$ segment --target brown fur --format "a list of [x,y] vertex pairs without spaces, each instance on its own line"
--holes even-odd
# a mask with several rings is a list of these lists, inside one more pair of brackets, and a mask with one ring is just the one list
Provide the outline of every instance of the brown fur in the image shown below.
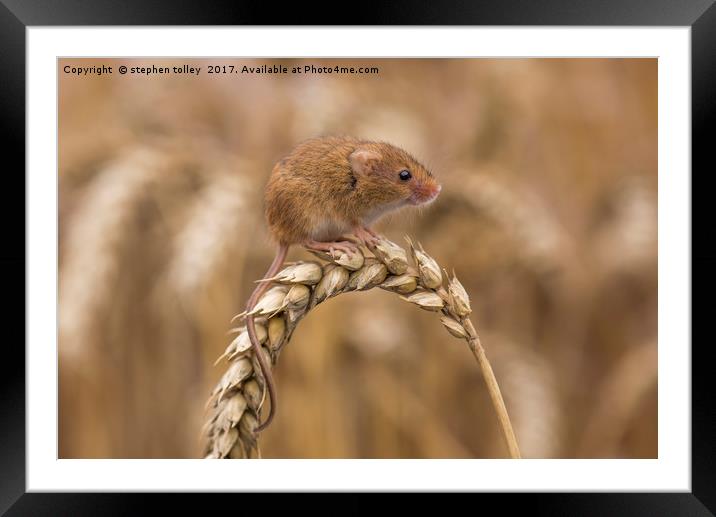
[[[359,226],[368,226],[384,213],[409,204],[418,204],[440,188],[430,172],[406,151],[386,143],[360,140],[350,137],[323,137],[308,140],[301,143],[274,167],[265,195],[266,215],[271,233],[280,244],[299,244],[310,240],[331,241]],[[369,151],[379,158],[368,160],[361,169],[351,166],[350,155],[358,149]],[[398,174],[403,168],[409,170],[413,176],[408,182],[400,180]]]

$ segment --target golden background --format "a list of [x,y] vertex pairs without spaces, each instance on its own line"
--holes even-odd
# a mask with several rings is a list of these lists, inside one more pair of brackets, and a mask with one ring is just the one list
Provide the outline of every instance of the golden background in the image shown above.
[[[244,308],[248,296],[275,253],[263,221],[262,190],[274,163],[302,139],[325,134],[347,134],[399,144],[427,164],[444,186],[439,199],[426,210],[401,212],[376,228],[400,245],[408,233],[443,267],[455,270],[471,297],[475,321],[501,387],[524,457],[657,457],[657,60],[651,59],[415,59],[305,60],[318,65],[380,66],[378,75],[208,75],[207,65],[306,64],[301,60],[59,60],[59,457],[144,458],[201,457],[203,405],[227,364],[212,365],[229,342],[230,319]],[[480,371],[465,344],[448,335],[435,314],[418,310],[391,293],[377,290],[340,296],[318,307],[301,323],[274,370],[279,404],[275,421],[260,437],[263,458],[404,458],[505,457],[506,452]],[[118,65],[201,65],[202,75],[137,76],[116,74]],[[64,66],[113,65],[115,74],[79,77],[61,72]],[[296,247],[288,259],[313,257]]]

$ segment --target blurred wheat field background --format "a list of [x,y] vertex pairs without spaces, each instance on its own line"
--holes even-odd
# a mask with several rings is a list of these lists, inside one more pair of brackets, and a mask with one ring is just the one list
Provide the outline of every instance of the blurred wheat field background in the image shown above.
[[[201,458],[205,401],[226,365],[212,366],[229,342],[230,318],[243,310],[255,280],[261,277],[275,254],[263,220],[263,188],[274,163],[302,139],[325,134],[347,134],[399,144],[429,166],[444,186],[439,199],[425,211],[400,213],[376,227],[395,243],[410,234],[444,267],[454,268],[471,297],[474,319],[501,387],[524,458],[657,458],[657,61],[653,59],[417,59],[305,60],[316,65],[379,66],[379,75],[129,75],[76,76],[62,73],[63,66],[123,65],[304,65],[304,60],[195,59],[61,59],[59,65],[59,449],[60,458]],[[320,306],[301,323],[274,371],[280,401],[274,422],[260,437],[263,458],[444,458],[505,457],[506,451],[482,376],[467,348],[448,335],[435,315],[417,310],[389,293],[374,290],[340,296]],[[289,260],[314,258],[298,247],[289,253]]]

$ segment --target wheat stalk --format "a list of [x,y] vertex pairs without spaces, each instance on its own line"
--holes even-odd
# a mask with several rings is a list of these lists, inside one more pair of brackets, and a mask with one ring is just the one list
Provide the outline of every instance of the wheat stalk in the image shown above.
[[513,425],[520,438],[520,446],[523,457],[534,458],[558,458],[564,452],[561,448],[565,442],[563,438],[564,426],[562,404],[552,363],[546,360],[534,347],[517,344],[506,337],[498,334],[489,335],[489,340],[493,347],[492,359],[500,379],[500,384],[506,400],[510,407],[510,414]]
[[[315,306],[341,293],[366,290],[376,287],[399,294],[402,299],[423,309],[441,314],[441,321],[451,335],[465,340],[481,368],[510,456],[519,459],[520,452],[498,384],[477,332],[469,317],[471,310],[467,293],[453,272],[452,278],[442,272],[436,261],[420,246],[407,239],[412,260],[409,265],[406,250],[384,238],[366,252],[336,256],[315,252],[325,263],[301,262],[290,264],[270,280],[275,284],[266,292],[251,312],[257,319],[257,336],[261,344],[262,353],[275,364],[282,349],[288,342],[299,321]],[[245,327],[231,329],[238,334],[217,362],[227,358],[230,366],[213,391],[207,404],[210,414],[203,430],[206,438],[205,458],[246,458],[260,456],[256,431],[265,394],[265,384]],[[235,319],[247,316],[241,313]]]

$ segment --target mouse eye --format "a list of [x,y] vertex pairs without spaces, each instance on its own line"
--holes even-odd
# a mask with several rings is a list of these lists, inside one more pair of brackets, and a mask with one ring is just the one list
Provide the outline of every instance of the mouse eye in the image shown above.
[[400,179],[404,181],[410,180],[412,176],[411,173],[407,170],[402,170],[399,174]]

